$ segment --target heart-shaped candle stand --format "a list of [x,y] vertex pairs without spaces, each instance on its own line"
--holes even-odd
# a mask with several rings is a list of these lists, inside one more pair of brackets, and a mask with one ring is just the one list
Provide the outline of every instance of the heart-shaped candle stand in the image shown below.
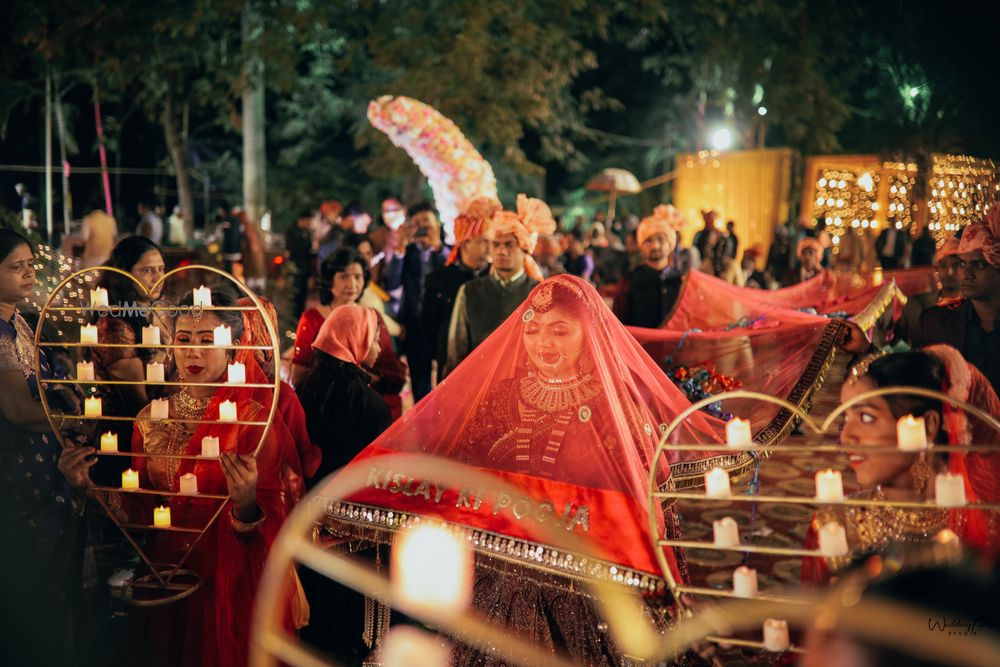
[[[195,494],[139,488],[136,482],[130,488],[93,486],[94,496],[140,557],[150,572],[132,579],[126,600],[138,606],[157,606],[184,599],[200,587],[201,579],[197,572],[183,568],[199,543],[229,504],[229,495]],[[230,283],[251,300],[254,306],[200,306],[204,312],[226,310],[255,311],[261,315],[267,329],[270,345],[240,345],[238,340],[222,347],[231,350],[246,349],[271,351],[275,360],[280,358],[277,334],[258,297],[230,274],[210,266],[188,265],[167,272],[149,291],[128,272],[112,267],[94,267],[75,272],[63,279],[50,293],[40,313],[40,321],[53,314],[59,314],[65,319],[72,313],[79,315],[100,310],[93,306],[75,306],[57,305],[77,300],[76,294],[64,300],[63,289],[75,289],[89,273],[113,272],[126,276],[136,284],[137,293],[155,294],[168,280],[181,274],[193,272],[213,274]],[[148,524],[123,523],[109,505],[109,494],[143,494],[160,497],[165,506],[172,497],[180,496],[217,504],[208,521],[199,527],[174,527],[166,513],[150,515]],[[220,345],[190,344],[161,344],[157,341],[134,344],[87,342],[79,342],[68,341],[60,330],[61,340],[42,342],[42,329],[39,325],[35,334],[35,371],[41,385],[74,384],[83,387],[94,387],[101,384],[177,387],[203,386],[226,387],[228,382],[203,383],[164,381],[135,381],[80,379],[42,379],[40,351],[47,347],[79,349],[106,347],[126,347],[144,349],[218,349]],[[135,534],[149,531],[165,531],[186,533],[191,537],[180,553],[177,564],[155,563],[144,550]],[[207,419],[167,419],[113,416],[100,414],[87,415],[84,402],[84,414],[53,413],[44,391],[40,391],[41,402],[54,433],[64,447],[68,444],[59,426],[67,420],[127,421],[134,422],[142,420],[196,424],[221,422]],[[267,384],[238,383],[241,388],[273,390],[266,421],[224,421],[225,426],[247,426],[261,430],[252,454],[256,457],[266,438],[277,408],[280,378],[275,367],[273,381]],[[162,454],[104,451],[94,442],[98,456],[118,456],[172,459],[219,460],[218,455]],[[149,305],[141,308],[150,312],[178,312],[177,306]]]

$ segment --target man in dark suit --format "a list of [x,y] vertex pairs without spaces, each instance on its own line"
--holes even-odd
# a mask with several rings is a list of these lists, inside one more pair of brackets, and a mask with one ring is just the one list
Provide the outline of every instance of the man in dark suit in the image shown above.
[[902,231],[896,229],[894,220],[890,218],[888,222],[888,227],[880,234],[875,243],[877,256],[883,269],[890,270],[901,268],[906,249],[906,234]]

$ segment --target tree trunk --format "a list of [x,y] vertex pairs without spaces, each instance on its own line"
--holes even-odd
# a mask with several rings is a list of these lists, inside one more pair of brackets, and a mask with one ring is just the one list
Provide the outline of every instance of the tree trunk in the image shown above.
[[[160,117],[168,150],[175,172],[180,205],[185,225],[187,238],[192,238],[193,230],[193,196],[188,168],[186,161],[187,148],[186,139],[178,130],[173,93],[168,92]],[[168,233],[166,225],[163,232]]]
[[[243,206],[251,222],[258,223],[266,208],[266,161],[265,138],[264,83],[263,63],[256,57],[247,57],[243,73],[242,115],[243,159]],[[242,21],[242,33],[245,50],[258,22],[258,18],[249,2],[244,6]]]

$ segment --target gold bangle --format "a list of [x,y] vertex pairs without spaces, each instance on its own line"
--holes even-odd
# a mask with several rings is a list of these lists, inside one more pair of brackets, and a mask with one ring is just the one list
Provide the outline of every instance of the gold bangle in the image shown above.
[[250,533],[257,529],[266,519],[266,514],[260,509],[260,517],[256,520],[252,522],[245,522],[238,519],[235,514],[235,506],[230,513],[230,518],[231,524],[235,531],[239,533]]

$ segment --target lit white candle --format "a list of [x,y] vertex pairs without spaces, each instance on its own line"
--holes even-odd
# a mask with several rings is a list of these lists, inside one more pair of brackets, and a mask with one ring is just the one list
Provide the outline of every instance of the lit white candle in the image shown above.
[[206,457],[220,457],[220,441],[218,437],[210,436],[203,436],[202,443],[201,456]]
[[472,592],[473,557],[468,542],[439,525],[420,524],[398,536],[392,551],[391,570],[391,587],[393,600],[398,602],[404,613],[429,616],[437,620],[449,619],[461,615],[471,602]]
[[233,384],[242,384],[246,382],[246,369],[244,363],[236,362],[228,365],[228,383]]
[[193,305],[195,306],[212,307],[212,298],[211,289],[202,285],[193,291]]
[[758,578],[756,570],[745,566],[739,566],[734,570],[733,577],[733,592],[735,596],[743,598],[751,598],[756,596],[758,592]]
[[142,345],[161,345],[161,340],[160,329],[156,326],[147,326],[142,328]]
[[101,435],[100,442],[100,452],[118,452],[118,438],[116,434],[109,431]]
[[782,652],[788,650],[790,644],[789,637],[789,633],[787,621],[783,620],[770,618],[765,620],[763,627],[763,634],[765,649],[772,652]]
[[829,522],[821,527],[819,534],[819,549],[822,555],[826,557],[839,557],[848,555],[848,548],[845,528],[837,522]]
[[77,380],[82,381],[94,381],[95,377],[94,366],[93,362],[87,361],[77,362]]
[[192,473],[186,473],[179,478],[179,493],[187,495],[196,495],[198,492],[197,477]]
[[726,426],[727,444],[729,447],[742,449],[751,448],[753,445],[751,431],[750,422],[739,418],[735,418],[727,422]]
[[709,498],[724,499],[731,497],[731,492],[729,476],[721,467],[716,467],[705,473],[705,480],[706,494]]
[[732,548],[739,545],[739,534],[737,524],[733,518],[728,516],[713,522],[714,545],[721,548]]
[[80,330],[80,342],[83,344],[98,344],[98,331],[96,325],[83,325]]
[[225,422],[232,422],[237,421],[237,406],[235,402],[228,400],[224,400],[219,406],[219,420]]
[[139,488],[139,479],[138,472],[130,468],[122,472],[122,489],[127,490],[134,490]]
[[146,368],[147,374],[147,382],[165,382],[165,372],[164,365],[159,362],[152,362],[147,364]]
[[161,506],[154,509],[154,527],[166,528],[171,527],[171,515],[169,507]]
[[107,307],[109,306],[108,291],[104,288],[99,288],[90,290],[90,304],[92,308]]
[[98,397],[90,397],[85,399],[85,410],[84,415],[87,417],[98,417],[102,416],[102,399]]
[[937,505],[944,507],[961,507],[967,504],[964,485],[964,480],[961,475],[944,472],[936,475],[935,480],[935,501]]
[[153,399],[151,403],[151,419],[165,419],[169,418],[169,401],[166,399]]
[[912,415],[906,415],[898,420],[897,425],[897,435],[898,445],[900,449],[910,451],[917,451],[925,449],[928,447],[924,418],[916,418]]
[[214,328],[213,333],[213,343],[217,346],[228,346],[232,345],[232,336],[230,327],[222,325]]
[[389,667],[448,667],[453,664],[451,650],[448,644],[440,637],[407,625],[398,625],[391,628],[385,637],[379,651],[380,663]]
[[844,493],[841,472],[828,469],[816,473],[815,477],[816,493],[816,500],[823,502],[838,502],[844,500]]

